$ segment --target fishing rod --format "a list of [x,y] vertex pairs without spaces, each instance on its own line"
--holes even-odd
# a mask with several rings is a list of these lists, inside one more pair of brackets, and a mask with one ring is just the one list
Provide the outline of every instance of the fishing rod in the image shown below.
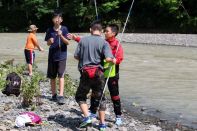
[[[120,46],[120,44],[122,41],[122,40],[126,27],[127,24],[132,10],[133,6],[135,0],[133,0],[130,7],[126,20],[124,24],[124,25],[121,35],[120,40],[115,53],[114,57],[116,57],[118,50]],[[111,65],[107,79],[105,83],[105,84],[101,98],[99,102],[99,106],[97,107],[100,107],[100,104],[103,98],[105,90],[107,86],[107,84],[109,80],[110,75],[112,70],[112,66]]]
[[180,5],[184,10],[189,18],[190,18],[190,16],[188,12],[183,4],[183,2],[184,1],[180,0]]
[[95,10],[97,19],[98,21],[98,13],[97,4],[96,0],[94,0]]
[[[59,35],[58,40],[58,44],[61,51],[61,40],[59,39],[61,39]],[[57,5],[57,11],[60,11],[59,10],[59,0],[56,1]],[[60,20],[60,16],[58,16],[58,24]],[[58,34],[60,30],[60,25],[58,28]],[[58,13],[59,13],[60,12],[58,12]]]
[[57,5],[57,8],[59,8],[59,0],[56,1]]

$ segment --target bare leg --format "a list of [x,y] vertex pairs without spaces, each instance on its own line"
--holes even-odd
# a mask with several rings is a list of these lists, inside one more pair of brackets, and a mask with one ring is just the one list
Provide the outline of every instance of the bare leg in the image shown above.
[[64,76],[63,78],[59,78],[59,92],[60,96],[63,96],[64,94],[63,95],[64,91]]
[[32,74],[32,64],[28,64],[28,69],[30,77]]
[[84,103],[85,104],[80,104],[80,106],[81,110],[84,115],[84,117],[88,117],[89,115],[88,109],[88,105]]
[[105,122],[105,111],[99,111],[99,113],[100,123],[104,124]]
[[51,87],[52,95],[55,95],[56,93],[56,79],[51,79]]

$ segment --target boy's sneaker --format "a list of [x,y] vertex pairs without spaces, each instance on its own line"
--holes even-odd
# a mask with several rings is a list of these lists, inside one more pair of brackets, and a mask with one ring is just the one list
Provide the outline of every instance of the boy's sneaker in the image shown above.
[[61,105],[65,104],[65,101],[64,96],[59,96],[58,100],[58,104]]
[[90,117],[86,117],[82,120],[84,121],[80,124],[80,128],[86,127],[88,125],[92,123],[92,121]]
[[91,117],[91,119],[96,119],[97,118],[97,114],[92,113],[91,112],[89,117]]
[[122,125],[122,120],[120,116],[118,116],[117,115],[115,124],[118,126]]
[[54,94],[51,99],[51,101],[57,101],[57,94]]
[[99,131],[105,131],[106,127],[107,127],[106,124],[101,124],[100,122],[99,127]]

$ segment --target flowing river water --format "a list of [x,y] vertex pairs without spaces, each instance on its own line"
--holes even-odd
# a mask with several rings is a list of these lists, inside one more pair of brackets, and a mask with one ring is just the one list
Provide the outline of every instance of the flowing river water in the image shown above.
[[[145,111],[141,113],[148,113],[150,109],[152,111],[152,115],[156,115],[165,119],[182,122],[183,124],[187,124],[197,129],[197,48],[174,46],[164,46],[154,45],[140,44],[122,43],[124,50],[124,60],[120,67],[120,93],[123,105],[129,109],[134,106],[137,107],[142,107]],[[14,58],[16,63],[25,63],[24,54],[23,49],[25,44],[27,33],[14,33],[6,34],[2,33],[0,36],[0,61],[6,60]],[[44,41],[44,34],[38,34],[38,39],[45,50],[44,52],[36,51],[36,63],[41,71],[46,73],[47,67],[48,52],[48,48]],[[76,47],[77,43],[72,42],[68,47],[67,73],[71,74],[71,77],[75,79],[79,79],[79,73],[77,69],[77,61],[74,60],[73,55],[74,51]]]

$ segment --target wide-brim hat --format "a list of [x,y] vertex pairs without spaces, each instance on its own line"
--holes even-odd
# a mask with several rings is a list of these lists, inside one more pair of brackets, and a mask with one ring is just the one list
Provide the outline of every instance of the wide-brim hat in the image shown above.
[[28,29],[28,31],[31,31],[29,32],[34,31],[38,29],[36,26],[37,25],[30,25]]

